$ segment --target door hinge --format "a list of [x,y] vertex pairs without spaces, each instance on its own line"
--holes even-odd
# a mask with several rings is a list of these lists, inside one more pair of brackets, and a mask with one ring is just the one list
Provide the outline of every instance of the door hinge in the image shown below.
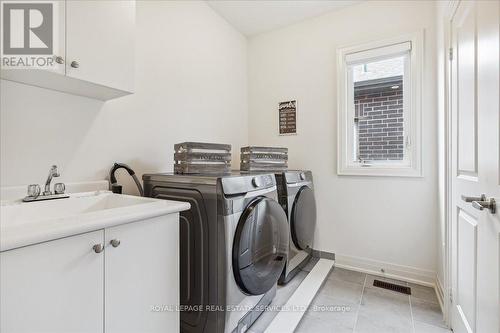
[[449,48],[449,60],[452,61],[453,59],[453,48]]

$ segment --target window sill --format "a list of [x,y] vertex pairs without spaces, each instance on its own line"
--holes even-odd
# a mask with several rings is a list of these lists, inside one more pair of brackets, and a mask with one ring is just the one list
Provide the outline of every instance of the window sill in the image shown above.
[[341,167],[339,166],[337,174],[340,176],[362,176],[385,177],[403,177],[418,178],[423,177],[422,171],[420,169],[412,167],[392,166],[363,166],[365,167],[357,166],[347,166]]

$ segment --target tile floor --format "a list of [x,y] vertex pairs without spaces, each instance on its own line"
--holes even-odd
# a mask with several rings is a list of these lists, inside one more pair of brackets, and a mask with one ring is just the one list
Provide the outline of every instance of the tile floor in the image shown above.
[[[299,324],[294,333],[327,333],[331,332],[350,333],[449,333],[442,320],[442,313],[434,289],[403,282],[334,267]],[[286,286],[278,287],[277,294],[271,305],[278,306],[285,304],[288,299],[316,262],[312,262]],[[412,292],[411,296],[372,286],[374,278],[382,280],[410,286]],[[253,333],[262,333],[276,315],[276,311],[266,311],[250,328],[248,332]]]

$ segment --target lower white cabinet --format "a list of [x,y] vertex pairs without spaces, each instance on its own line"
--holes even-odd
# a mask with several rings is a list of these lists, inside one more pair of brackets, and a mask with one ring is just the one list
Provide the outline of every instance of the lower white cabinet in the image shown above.
[[102,244],[104,240],[104,231],[97,231],[12,250],[0,253],[0,332],[5,333],[77,333],[103,332],[104,308],[103,300],[104,286],[104,253],[97,254],[91,248],[96,244]]
[[115,247],[111,246],[106,246],[105,279],[105,333],[119,333],[180,332],[180,320],[179,313],[175,308],[180,299],[179,282],[179,243],[178,220],[178,213],[167,216],[169,221],[165,221],[166,216],[152,219],[146,223],[141,222],[123,225],[105,230],[106,243],[110,244],[112,240],[119,241],[119,246]]
[[[133,332],[150,333],[179,332],[179,312],[175,310],[179,303],[179,272],[178,227],[179,213],[174,213],[145,220],[7,251],[0,253],[0,332],[5,333],[50,333],[71,333],[75,332],[96,333],[118,333]],[[95,250],[93,245],[103,245],[103,251]]]

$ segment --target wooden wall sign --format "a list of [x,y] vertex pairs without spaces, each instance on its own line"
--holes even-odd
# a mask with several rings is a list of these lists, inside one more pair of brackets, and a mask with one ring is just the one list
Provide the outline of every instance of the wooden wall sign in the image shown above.
[[297,134],[297,118],[296,114],[297,108],[297,100],[290,100],[292,101],[279,102],[279,135],[292,135]]

